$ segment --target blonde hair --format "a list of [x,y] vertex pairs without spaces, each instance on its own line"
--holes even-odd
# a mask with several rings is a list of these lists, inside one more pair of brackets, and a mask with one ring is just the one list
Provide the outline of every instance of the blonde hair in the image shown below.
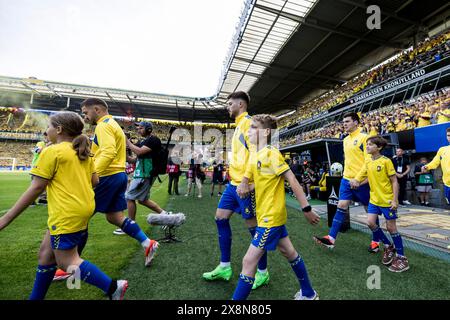
[[83,129],[84,125],[82,118],[77,114],[73,112],[67,111],[55,114],[50,117],[50,122],[54,128],[60,126],[63,132],[69,136],[73,138],[72,144],[73,148],[76,152],[79,159],[84,160],[91,156],[90,147],[90,139],[86,135],[82,134]]
[[252,120],[253,120],[261,124],[263,129],[269,128],[270,129],[277,129],[277,121],[275,117],[268,114],[259,114],[252,116]]
[[260,114],[252,116],[252,120],[256,122],[260,123],[263,129],[270,129],[270,132],[267,138],[269,142],[269,144],[272,138],[272,130],[278,129],[277,128],[277,121],[275,117],[268,114]]

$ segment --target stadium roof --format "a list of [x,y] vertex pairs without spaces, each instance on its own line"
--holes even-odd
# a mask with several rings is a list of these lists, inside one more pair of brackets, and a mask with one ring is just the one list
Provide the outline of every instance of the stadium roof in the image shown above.
[[201,120],[207,122],[228,122],[229,118],[223,107],[217,104],[212,97],[202,98],[175,96],[117,89],[86,86],[48,81],[30,78],[25,79],[0,76],[0,104],[13,105],[50,110],[68,110],[79,112],[81,103],[85,99],[89,97],[95,97],[103,99],[108,103],[112,115],[183,121]]
[[[369,3],[363,0],[258,0],[246,2],[249,8],[246,22],[236,39],[237,45],[229,61],[217,101],[224,101],[228,93],[238,90],[249,91],[252,100],[250,112],[278,112],[282,110],[291,110],[319,95],[347,81],[398,51],[413,44],[413,39],[421,30],[425,30],[438,20],[443,21],[439,14],[449,9],[449,2],[444,0],[425,1],[421,0],[374,0]],[[368,30],[366,23],[369,15],[365,12],[369,4],[381,7],[381,29]]]
[[211,97],[192,97],[174,96],[109,88],[92,87],[34,79],[0,77],[0,104],[14,104],[52,110],[64,109],[78,111],[82,99],[93,96],[105,99],[110,105],[111,113],[116,115],[184,121],[229,122],[229,118],[223,106],[228,94],[237,90],[249,91],[251,98],[250,113],[270,112],[275,114],[294,109],[300,105],[350,79],[397,52],[411,45],[414,37],[446,18],[443,12],[449,10],[450,4],[444,0],[423,1],[417,0],[374,0],[369,3],[381,7],[381,30],[369,30],[366,25],[368,4],[363,0],[245,0],[245,6],[226,60],[216,95]]

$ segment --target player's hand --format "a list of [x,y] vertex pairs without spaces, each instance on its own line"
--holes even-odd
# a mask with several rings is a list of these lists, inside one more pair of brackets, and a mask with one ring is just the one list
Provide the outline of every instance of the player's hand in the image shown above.
[[241,182],[237,188],[236,191],[239,197],[241,198],[245,198],[249,195],[250,191],[250,187],[248,183],[244,182]]
[[315,212],[311,210],[312,211],[307,212],[304,212],[304,215],[308,222],[313,225],[317,225],[318,224],[320,220],[320,216],[315,213]]
[[359,187],[360,186],[360,182],[359,181],[355,179],[351,179],[349,182],[352,189],[355,189]]
[[422,166],[421,171],[423,173],[428,171],[429,170],[425,167],[427,166]]
[[391,209],[393,210],[397,210],[398,208],[398,201],[396,200],[392,200],[391,203]]

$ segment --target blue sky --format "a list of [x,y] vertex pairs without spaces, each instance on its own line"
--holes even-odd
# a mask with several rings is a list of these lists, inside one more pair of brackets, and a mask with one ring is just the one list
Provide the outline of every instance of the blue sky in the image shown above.
[[85,0],[43,0],[39,1],[25,0],[0,0],[0,75],[18,77],[34,77],[45,80],[168,94],[203,97],[213,95],[217,88],[222,68],[244,4],[244,0],[132,0],[128,1],[104,0],[89,1]]

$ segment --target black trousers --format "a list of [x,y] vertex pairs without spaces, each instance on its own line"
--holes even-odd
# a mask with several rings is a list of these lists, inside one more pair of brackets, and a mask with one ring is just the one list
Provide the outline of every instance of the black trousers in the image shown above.
[[403,204],[403,201],[406,200],[406,191],[407,181],[407,177],[403,177],[399,179],[398,178],[399,186],[399,200],[398,198],[399,204]]
[[174,175],[169,174],[168,189],[168,193],[171,194],[172,194],[172,184],[173,186],[174,193],[178,195],[179,193],[178,188],[179,176],[178,174],[174,174]]

